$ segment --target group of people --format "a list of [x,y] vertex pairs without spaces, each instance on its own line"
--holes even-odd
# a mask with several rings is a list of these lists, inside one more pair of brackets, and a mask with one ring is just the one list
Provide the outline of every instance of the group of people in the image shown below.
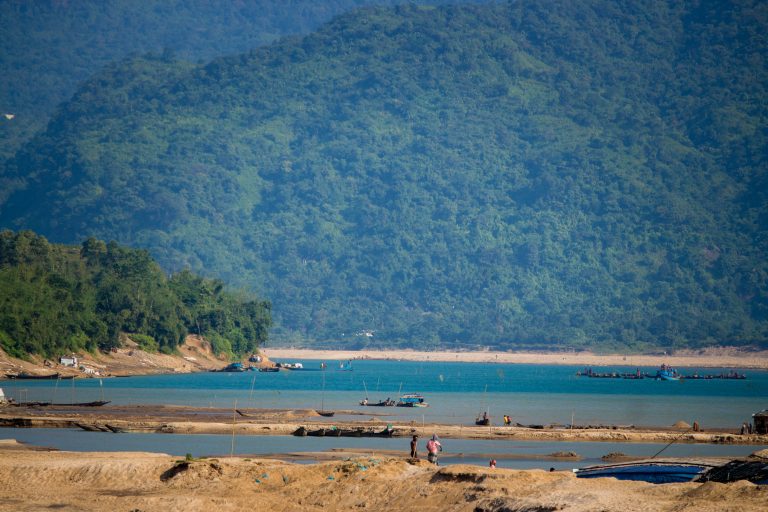
[[505,427],[506,426],[510,426],[512,422],[512,420],[510,416],[505,414],[503,417]]
[[748,434],[752,434],[753,432],[752,422],[744,422],[741,427],[740,434],[743,435]]
[[[428,461],[436,465],[439,465],[438,460],[438,453],[442,451],[442,446],[437,435],[433,434],[432,438],[427,441],[426,446],[428,457]],[[418,459],[418,435],[414,434],[411,441],[410,446],[411,450],[410,455],[411,458]]]

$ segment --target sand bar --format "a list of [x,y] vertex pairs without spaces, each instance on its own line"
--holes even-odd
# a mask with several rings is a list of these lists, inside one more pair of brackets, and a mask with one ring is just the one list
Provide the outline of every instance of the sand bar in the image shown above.
[[158,405],[108,405],[96,408],[38,407],[0,407],[0,426],[18,428],[79,428],[106,431],[154,433],[264,435],[290,435],[300,427],[312,430],[334,426],[341,429],[363,428],[372,431],[381,431],[388,425],[394,426],[397,437],[408,437],[414,434],[424,437],[436,433],[441,437],[459,439],[524,440],[556,442],[563,441],[666,443],[670,442],[695,443],[768,445],[768,435],[740,435],[734,430],[712,428],[694,433],[689,427],[598,425],[570,428],[560,425],[545,425],[533,427],[492,425],[488,426],[393,421],[389,418],[352,411],[341,411],[333,418],[322,418],[314,409],[240,409],[241,415],[231,409]]
[[724,348],[710,349],[699,352],[681,352],[669,355],[618,354],[597,354],[590,352],[501,352],[489,351],[467,352],[435,352],[408,350],[369,350],[353,351],[280,348],[267,348],[262,351],[271,359],[284,361],[298,359],[333,361],[356,360],[363,359],[380,360],[428,361],[520,364],[551,364],[587,367],[604,367],[631,366],[656,367],[665,364],[675,367],[768,369],[768,351],[760,351],[750,352]]

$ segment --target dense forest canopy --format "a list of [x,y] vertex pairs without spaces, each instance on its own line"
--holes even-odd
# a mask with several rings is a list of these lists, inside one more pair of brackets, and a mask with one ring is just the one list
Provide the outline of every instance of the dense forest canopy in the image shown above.
[[43,237],[29,231],[16,232],[0,231],[0,345],[6,352],[18,357],[34,354],[53,356],[75,351],[107,350],[120,345],[120,334],[127,334],[144,349],[171,352],[192,332],[208,338],[217,353],[238,354],[250,353],[266,341],[271,321],[270,304],[227,291],[221,281],[201,278],[186,270],[167,277],[147,251],[122,247],[115,243],[89,238],[79,247],[51,244]]
[[[364,5],[394,5],[403,0],[130,0],[3,0],[0,5],[0,76],[0,160],[10,157],[15,149],[36,131],[43,128],[57,105],[69,99],[79,84],[108,63],[121,60],[130,55],[148,53],[175,55],[181,59],[193,61],[243,52],[290,34],[305,34],[336,15]],[[12,120],[1,116],[6,113],[14,114]]]
[[766,72],[768,5],[759,1],[694,2],[648,0],[522,1],[488,5],[368,8],[335,18],[313,34],[197,65],[162,57],[143,57],[112,65],[85,83],[40,133],[13,157],[2,179],[0,225],[32,229],[62,243],[95,236],[147,248],[166,270],[190,268],[269,296],[275,311],[274,339],[286,343],[437,346],[682,348],[719,344],[768,346],[768,222],[766,169],[768,104]]

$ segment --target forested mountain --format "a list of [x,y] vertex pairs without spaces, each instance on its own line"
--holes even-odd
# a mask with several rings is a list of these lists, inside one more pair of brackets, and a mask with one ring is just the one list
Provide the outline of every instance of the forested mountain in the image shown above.
[[120,344],[120,333],[126,333],[144,349],[170,353],[190,332],[208,337],[216,353],[242,354],[251,352],[266,341],[271,320],[269,303],[252,299],[225,290],[222,281],[204,279],[185,270],[168,278],[145,250],[130,249],[91,238],[83,242],[80,247],[51,244],[43,237],[28,231],[18,232],[0,231],[0,346],[13,356],[24,357],[29,353],[53,356],[73,351],[107,350]]
[[[181,59],[195,61],[246,51],[286,35],[307,33],[336,15],[364,5],[394,5],[403,0],[270,0],[5,0],[0,3],[0,104],[0,160],[12,156],[12,152],[36,131],[44,127],[55,107],[72,96],[78,85],[106,64],[123,59],[134,52],[176,55]],[[15,114],[12,120],[1,116],[5,113]]]
[[521,1],[492,5],[363,9],[334,19],[313,34],[198,65],[157,57],[138,58],[110,67],[84,84],[38,136],[17,153],[3,179],[2,226],[35,229],[54,240],[68,242],[93,235],[148,249],[167,270],[190,269],[250,288],[273,302],[276,324],[272,337],[284,342],[331,342],[344,345],[387,344],[522,347],[568,346],[693,347],[715,344],[768,345],[766,71],[768,8],[762,1],[692,2],[637,0]]

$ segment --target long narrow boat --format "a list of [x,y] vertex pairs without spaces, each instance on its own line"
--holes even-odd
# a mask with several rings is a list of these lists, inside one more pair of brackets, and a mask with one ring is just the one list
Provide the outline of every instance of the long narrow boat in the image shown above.
[[59,379],[64,380],[74,379],[75,375],[65,376],[57,373],[46,375],[41,375],[31,374],[23,372],[16,374],[6,374],[7,379],[24,380],[55,380]]
[[376,402],[368,402],[367,398],[360,401],[359,404],[360,406],[379,407],[395,406],[396,404],[395,400],[387,399],[382,401]]
[[10,403],[10,405],[20,407],[45,407],[49,406],[68,407],[97,407],[105,405],[111,402],[109,401],[91,401],[93,402],[69,403],[63,403],[41,402],[18,402]]
[[322,428],[310,430],[305,427],[301,426],[294,431],[292,435],[302,437],[306,436],[321,437],[387,437],[385,438],[393,437],[395,433],[395,429],[390,426],[385,427],[384,429],[379,431],[361,427],[350,429],[339,429],[335,427],[329,428]]
[[53,406],[68,407],[99,407],[107,404],[111,401],[98,400],[100,401],[83,402],[79,403],[50,403],[49,405]]

